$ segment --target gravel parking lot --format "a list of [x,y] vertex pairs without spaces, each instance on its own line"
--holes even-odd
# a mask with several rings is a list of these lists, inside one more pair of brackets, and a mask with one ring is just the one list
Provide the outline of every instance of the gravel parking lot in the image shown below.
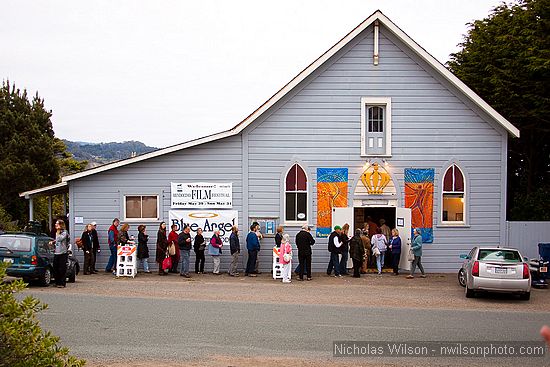
[[386,273],[382,275],[367,274],[358,279],[350,277],[337,278],[315,273],[312,281],[298,281],[294,278],[292,284],[283,284],[279,281],[272,279],[270,274],[262,274],[255,278],[245,277],[236,278],[225,275],[216,276],[211,274],[193,275],[191,279],[186,279],[175,274],[163,277],[153,274],[140,274],[135,278],[117,278],[107,273],[100,273],[95,275],[79,276],[76,283],[67,285],[66,289],[31,287],[32,292],[37,295],[43,292],[50,293],[72,293],[93,294],[107,296],[170,299],[201,300],[265,303],[308,304],[317,305],[403,307],[418,308],[495,310],[545,312],[550,312],[550,289],[532,289],[531,301],[520,301],[516,296],[492,294],[470,299],[465,298],[464,289],[459,286],[455,274],[429,274],[427,278],[405,279],[404,274],[396,277]]

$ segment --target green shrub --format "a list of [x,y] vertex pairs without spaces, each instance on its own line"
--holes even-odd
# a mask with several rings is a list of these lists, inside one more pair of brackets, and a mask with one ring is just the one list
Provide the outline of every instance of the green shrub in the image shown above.
[[36,313],[47,308],[47,305],[42,303],[36,298],[29,296],[20,301],[14,295],[22,290],[27,286],[23,281],[17,280],[10,283],[4,282],[6,274],[7,264],[0,263],[0,367],[71,367],[84,366],[85,362],[69,355],[69,349],[58,345],[60,338],[42,330],[36,317]]

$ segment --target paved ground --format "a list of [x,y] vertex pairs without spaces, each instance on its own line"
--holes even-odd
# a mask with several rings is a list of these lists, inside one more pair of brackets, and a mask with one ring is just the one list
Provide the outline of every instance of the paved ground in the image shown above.
[[[29,291],[51,306],[40,317],[45,327],[61,337],[74,353],[87,359],[92,366],[196,366],[200,365],[219,366],[294,365],[301,366],[334,365],[418,365],[464,365],[463,359],[443,358],[403,359],[388,358],[346,359],[332,357],[332,342],[336,340],[420,341],[503,340],[539,340],[538,331],[543,323],[550,324],[550,290],[533,290],[531,301],[525,302],[509,296],[487,296],[474,299],[466,299],[462,288],[458,286],[454,275],[431,275],[426,279],[407,280],[403,277],[368,275],[360,279],[317,276],[310,282],[295,282],[285,285],[273,280],[266,274],[256,278],[233,278],[226,276],[203,275],[194,277],[189,281],[178,276],[141,275],[134,279],[118,279],[106,274],[79,277],[76,284],[69,284],[66,289],[31,287]],[[467,365],[517,365],[519,359],[476,359],[467,360]],[[521,365],[549,365],[549,359],[521,359]]]

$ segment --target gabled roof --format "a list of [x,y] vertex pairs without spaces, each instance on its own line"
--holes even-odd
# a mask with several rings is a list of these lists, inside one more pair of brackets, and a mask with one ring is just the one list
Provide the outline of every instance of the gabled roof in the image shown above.
[[104,165],[75,174],[63,177],[61,182],[66,182],[134,163],[220,139],[237,135],[250,125],[288,93],[363,31],[376,21],[378,21],[421,58],[425,61],[469,99],[507,130],[514,137],[519,137],[519,130],[482,99],[431,55],[413,40],[382,13],[379,9],[365,20],[301,72],[262,105],[232,129],[158,150],[132,158]]

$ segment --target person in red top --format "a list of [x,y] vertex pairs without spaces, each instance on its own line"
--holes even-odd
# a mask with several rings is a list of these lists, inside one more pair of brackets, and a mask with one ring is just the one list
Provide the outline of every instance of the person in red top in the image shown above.
[[373,220],[371,216],[367,216],[368,231],[368,235],[371,240],[373,236],[378,233],[378,231],[377,233],[379,227]]
[[106,267],[105,272],[112,272],[116,274],[116,258],[117,254],[118,236],[118,226],[120,222],[118,218],[115,218],[112,223],[108,231],[108,243],[110,251],[110,256]]
[[170,249],[170,246],[174,245],[175,249],[175,255],[171,255],[172,263],[172,268],[168,271],[171,273],[178,273],[178,271],[177,270],[180,258],[180,250],[178,244],[178,239],[177,226],[176,224],[172,224],[170,234],[169,232],[168,239],[168,245]]

